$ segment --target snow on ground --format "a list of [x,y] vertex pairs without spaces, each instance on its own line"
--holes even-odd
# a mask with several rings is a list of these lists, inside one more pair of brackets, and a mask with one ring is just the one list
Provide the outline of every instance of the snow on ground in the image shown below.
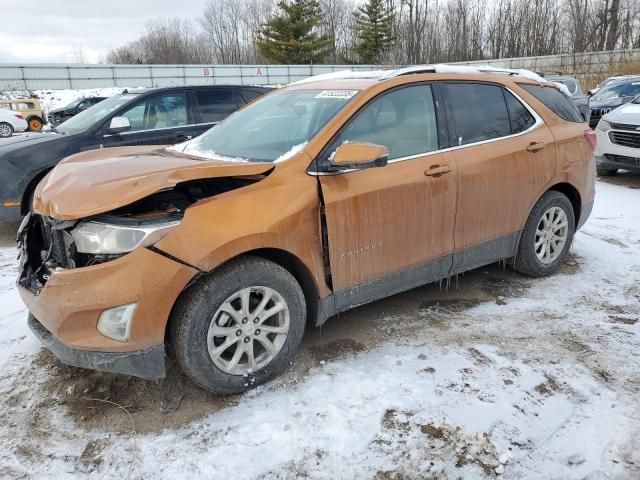
[[0,99],[27,98],[34,96],[39,99],[43,108],[46,113],[58,108],[64,107],[77,99],[88,97],[107,97],[122,93],[125,88],[117,87],[107,87],[103,88],[83,89],[38,90],[28,91],[26,90],[0,91]]
[[[14,288],[15,265],[13,248],[0,248],[0,399],[0,475],[9,478],[226,478],[232,476],[239,478],[458,478],[563,479],[640,478],[640,210],[640,189],[598,181],[596,207],[587,225],[576,237],[571,257],[559,274],[545,279],[530,279],[493,266],[460,277],[457,289],[441,290],[432,285],[358,309],[329,322],[322,331],[309,332],[296,365],[279,380],[242,396],[221,399],[204,394],[175,372],[163,384],[65,367],[42,351],[25,326],[25,313]],[[155,401],[170,392],[163,407]]]

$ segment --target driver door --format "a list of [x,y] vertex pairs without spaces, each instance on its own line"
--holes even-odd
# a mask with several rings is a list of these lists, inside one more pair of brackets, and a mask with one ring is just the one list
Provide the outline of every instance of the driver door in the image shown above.
[[[319,176],[323,197],[331,278],[338,311],[448,276],[452,261],[456,199],[456,166],[453,152],[439,152],[438,116],[431,86],[427,84],[400,87],[378,96],[356,114],[331,141],[328,149],[332,151],[344,142],[368,142],[386,146],[390,150],[389,163],[384,167]],[[439,169],[445,173],[434,174]]]
[[104,141],[104,147],[145,145],[169,145],[185,141],[197,135],[197,131],[193,121],[189,119],[190,114],[188,106],[188,99],[185,92],[173,92],[164,94],[147,97],[117,116],[126,117],[129,121],[132,128],[128,131],[116,134],[107,133],[110,120],[105,126]]

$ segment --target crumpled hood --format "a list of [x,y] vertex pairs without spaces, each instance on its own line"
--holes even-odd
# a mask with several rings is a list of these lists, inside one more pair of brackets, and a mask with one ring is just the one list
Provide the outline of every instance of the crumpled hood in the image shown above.
[[67,158],[58,164],[39,184],[35,190],[33,208],[36,213],[63,220],[74,220],[110,211],[130,204],[163,189],[170,188],[179,183],[192,180],[231,176],[247,176],[265,173],[275,167],[270,163],[248,162],[244,163],[213,160],[200,160],[195,158],[173,154],[162,147],[153,146],[102,149],[78,154]]
[[625,124],[636,125],[640,126],[640,104],[633,104],[629,103],[625,105],[614,110],[607,114],[603,118],[608,122]]

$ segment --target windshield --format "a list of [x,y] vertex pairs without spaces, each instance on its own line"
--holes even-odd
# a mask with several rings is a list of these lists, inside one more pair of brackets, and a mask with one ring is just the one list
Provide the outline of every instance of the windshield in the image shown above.
[[625,97],[634,97],[640,93],[640,81],[636,82],[626,83],[616,83],[601,89],[593,96],[592,100],[596,102],[603,102],[614,99]]
[[111,97],[90,107],[61,124],[57,129],[60,133],[72,134],[80,132],[92,127],[95,123],[105,119],[110,114],[137,97],[137,94],[123,94]]
[[283,160],[297,151],[351,99],[359,92],[352,90],[321,90],[288,90],[266,95],[228,118],[199,137],[173,148],[174,151],[207,158],[243,161],[271,162]]
[[64,107],[66,109],[70,108],[74,108],[76,106],[82,101],[85,99],[76,99]]

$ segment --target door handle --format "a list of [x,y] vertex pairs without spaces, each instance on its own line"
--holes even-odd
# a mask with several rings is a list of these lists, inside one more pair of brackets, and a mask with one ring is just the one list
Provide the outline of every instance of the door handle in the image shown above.
[[450,166],[446,164],[444,165],[432,165],[429,169],[424,172],[426,176],[435,176],[450,172],[451,170]]
[[528,151],[535,152],[540,150],[544,148],[545,146],[545,144],[541,142],[532,142],[527,148]]

